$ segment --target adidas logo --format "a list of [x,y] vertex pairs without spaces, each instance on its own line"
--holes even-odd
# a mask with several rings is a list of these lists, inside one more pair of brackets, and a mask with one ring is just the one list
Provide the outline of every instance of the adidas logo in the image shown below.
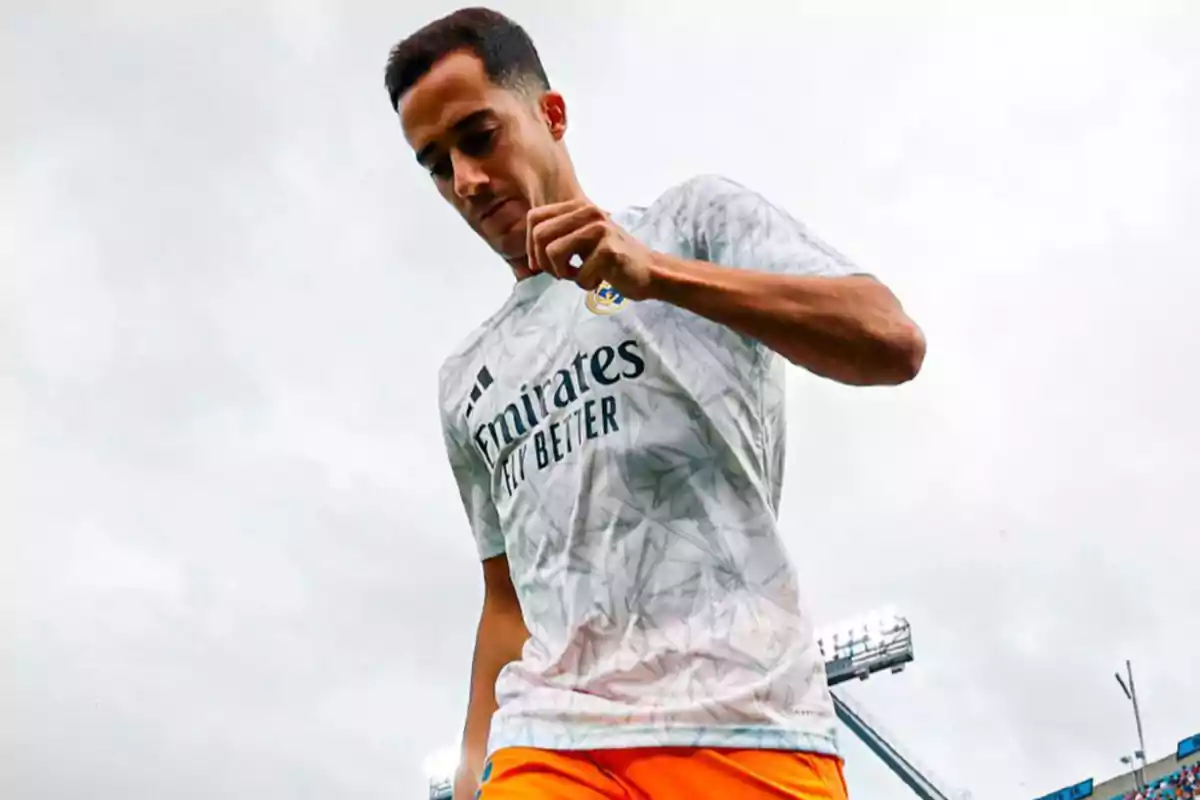
[[466,418],[469,419],[476,404],[479,400],[483,392],[489,388],[494,382],[493,378],[485,365],[478,372],[475,384],[472,389],[470,395],[470,400],[465,413]]

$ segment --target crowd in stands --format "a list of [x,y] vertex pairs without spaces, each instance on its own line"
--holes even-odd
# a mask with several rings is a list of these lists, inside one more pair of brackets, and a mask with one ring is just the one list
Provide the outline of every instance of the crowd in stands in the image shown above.
[[1200,800],[1200,762],[1179,769],[1171,774],[1150,783],[1145,791],[1134,791],[1112,798],[1112,800]]

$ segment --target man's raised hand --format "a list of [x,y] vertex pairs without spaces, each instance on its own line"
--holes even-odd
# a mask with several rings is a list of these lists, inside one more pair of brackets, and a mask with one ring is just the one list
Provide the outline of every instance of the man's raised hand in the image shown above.
[[614,223],[604,211],[587,200],[572,200],[531,209],[527,218],[527,255],[531,272],[548,272],[558,279],[571,280],[585,290],[592,290],[605,282],[633,301],[647,298],[652,278],[652,252],[626,231]]

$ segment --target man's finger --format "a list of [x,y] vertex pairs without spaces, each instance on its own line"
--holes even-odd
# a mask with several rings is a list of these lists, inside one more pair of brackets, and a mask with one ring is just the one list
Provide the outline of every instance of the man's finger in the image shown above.
[[573,278],[579,269],[570,262],[578,255],[581,263],[586,262],[606,233],[605,224],[601,221],[594,221],[549,243],[545,250],[546,266],[559,278]]
[[527,215],[528,222],[532,225],[563,214],[580,207],[591,205],[586,199],[575,199],[561,202],[552,203],[531,208]]
[[596,257],[597,253],[594,249],[583,261],[581,265],[576,271],[572,279],[581,288],[587,292],[597,288],[604,280],[601,271],[603,259]]
[[[532,219],[527,224],[527,255],[534,271],[543,271],[552,268],[546,255],[546,248],[553,242],[586,225],[603,219],[602,213],[589,204],[569,209],[559,215],[545,218],[535,224]],[[559,277],[565,276],[554,273]]]
[[538,252],[535,246],[534,229],[540,224],[545,221],[569,212],[586,204],[584,200],[572,200],[533,208],[527,212],[526,225],[526,257],[531,271],[535,273],[543,271],[546,267],[538,262]]

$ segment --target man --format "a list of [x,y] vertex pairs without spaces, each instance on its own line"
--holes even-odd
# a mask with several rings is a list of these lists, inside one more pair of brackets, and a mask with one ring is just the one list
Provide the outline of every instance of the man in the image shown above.
[[837,381],[859,385],[899,384],[916,376],[925,353],[922,335],[887,288],[852,265],[758,195],[721,177],[699,177],[670,189],[649,206],[609,214],[587,200],[564,144],[568,118],[563,96],[552,90],[534,47],[521,27],[494,11],[466,8],[428,25],[392,49],[385,80],[406,137],[439,193],[511,267],[517,283],[506,303],[456,350],[440,372],[441,411],[449,457],[482,559],[485,584],[455,798],[514,798],[846,798],[832,705],[819,652],[776,522],[783,468],[785,360]]

